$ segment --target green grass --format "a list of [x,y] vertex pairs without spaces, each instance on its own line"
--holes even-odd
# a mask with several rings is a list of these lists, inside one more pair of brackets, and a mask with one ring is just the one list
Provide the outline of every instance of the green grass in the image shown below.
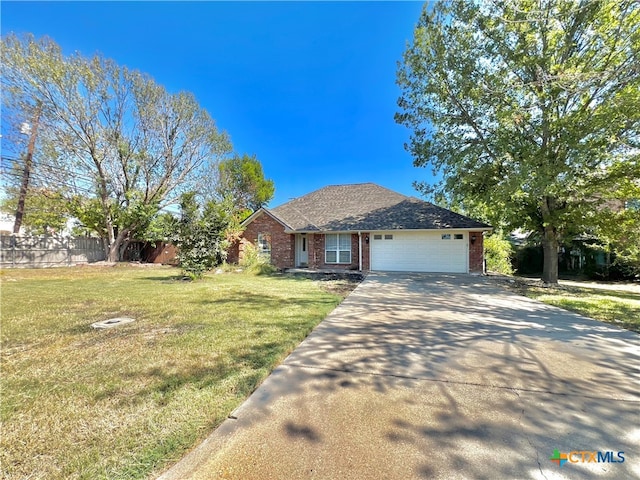
[[577,287],[543,288],[531,286],[524,286],[523,293],[528,297],[584,315],[591,318],[616,325],[620,327],[640,333],[640,294],[620,291],[611,291],[598,289]]
[[[6,270],[1,272],[2,286],[0,457],[3,478],[151,478],[180,457],[226,418],[291,350],[342,300],[341,296],[326,291],[318,282],[281,276],[257,276],[242,274],[210,275],[195,283],[178,280],[178,271],[170,268],[139,268],[120,266],[38,270]],[[108,330],[96,331],[89,324],[117,316],[133,316],[137,322]]]

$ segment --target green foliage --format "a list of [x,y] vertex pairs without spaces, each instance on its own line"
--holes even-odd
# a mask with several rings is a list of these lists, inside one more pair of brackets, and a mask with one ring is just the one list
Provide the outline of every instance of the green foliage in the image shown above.
[[[28,190],[25,202],[25,210],[22,225],[27,233],[34,235],[60,234],[65,229],[67,221],[70,217],[70,210],[68,201],[60,190],[52,190],[40,188],[33,188]],[[14,188],[7,188],[6,192],[8,196],[2,199],[0,203],[0,211],[11,214],[16,214],[18,194],[18,190]]]
[[193,189],[201,179],[208,167],[230,151],[231,146],[226,133],[218,131],[215,122],[189,92],[169,93],[145,74],[123,67],[99,55],[89,58],[76,54],[64,57],[59,46],[49,39],[20,38],[10,35],[2,38],[2,67],[3,107],[8,110],[28,112],[31,105],[42,104],[43,125],[39,130],[40,156],[45,155],[57,167],[51,169],[50,183],[69,185],[75,198],[82,197],[76,206],[78,216],[87,228],[92,229],[106,240],[110,260],[116,261],[120,247],[126,240],[144,232],[160,209],[175,202],[181,193]]
[[615,187],[601,193],[601,197],[605,203],[600,209],[591,212],[592,221],[595,227],[592,232],[603,245],[606,252],[614,253],[614,266],[625,276],[640,276],[640,161],[636,160],[612,166],[610,170],[616,178]]
[[182,195],[180,204],[181,216],[171,241],[178,247],[178,259],[184,275],[192,279],[200,278],[204,273],[225,260],[230,241],[227,232],[232,229],[236,221],[231,203],[210,201],[201,209],[196,200],[196,192],[189,192]]
[[236,155],[219,163],[218,170],[219,177],[216,192],[220,198],[231,198],[239,212],[246,211],[244,217],[268,203],[273,197],[275,188],[273,180],[265,179],[261,163],[255,156],[251,157],[246,154],[242,156]]
[[275,273],[277,270],[270,262],[268,258],[263,255],[261,255],[257,247],[251,244],[244,244],[243,256],[240,262],[240,266],[244,268],[246,272],[261,275],[267,275]]
[[516,252],[514,264],[519,275],[538,274],[542,271],[543,265],[543,253],[542,248],[538,245],[525,245],[519,247]]
[[603,201],[601,193],[618,188],[620,165],[632,165],[638,179],[640,108],[640,76],[636,70],[640,60],[640,4],[631,0],[610,2],[552,0],[545,3],[531,0],[472,2],[465,0],[449,0],[426,5],[397,75],[402,92],[396,121],[413,130],[408,148],[417,167],[428,166],[441,173],[443,181],[437,184],[417,183],[424,193],[446,197],[469,213],[484,216],[494,225],[508,231],[517,228],[540,233],[545,251],[545,281],[557,282],[557,246],[561,240],[590,227],[591,214]]
[[633,208],[628,208],[618,211],[612,211],[609,209],[599,213],[597,227],[595,231],[599,241],[603,242],[604,246],[603,251],[614,253],[614,259],[613,264],[626,276],[640,276],[640,210]]
[[597,320],[613,324],[619,327],[640,333],[640,296],[629,292],[577,287],[568,287],[563,285],[561,289],[536,287],[523,285],[523,293],[529,297],[545,303],[578,313]]
[[510,275],[514,273],[511,260],[514,254],[514,250],[512,244],[498,233],[495,233],[484,238],[484,244],[485,256],[487,264],[487,270],[507,275]]
[[140,239],[148,242],[167,241],[169,240],[177,228],[178,220],[174,215],[168,212],[162,212],[155,216],[151,221],[148,227],[137,237]]

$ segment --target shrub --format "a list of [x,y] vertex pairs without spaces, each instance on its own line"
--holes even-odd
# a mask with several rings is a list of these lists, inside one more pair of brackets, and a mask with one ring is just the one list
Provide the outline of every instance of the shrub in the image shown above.
[[234,220],[230,207],[224,202],[218,203],[210,201],[201,209],[196,201],[194,192],[183,194],[181,201],[181,217],[177,225],[175,233],[172,239],[174,244],[178,247],[178,259],[184,276],[193,279],[199,278],[211,268],[224,262],[229,245],[227,232],[233,224]]
[[487,270],[503,274],[510,275],[514,273],[513,267],[511,261],[514,251],[513,247],[509,241],[503,238],[498,234],[494,234],[484,238],[484,246],[487,265]]
[[255,246],[251,244],[246,244],[243,251],[243,256],[240,262],[240,266],[244,268],[246,272],[261,275],[268,275],[273,273],[277,270],[270,262],[268,258],[261,254]]

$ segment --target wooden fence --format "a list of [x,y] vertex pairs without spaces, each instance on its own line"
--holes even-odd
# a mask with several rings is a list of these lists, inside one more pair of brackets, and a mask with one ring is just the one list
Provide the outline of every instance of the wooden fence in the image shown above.
[[65,266],[71,266],[105,260],[106,256],[101,239],[78,237],[26,236],[0,235],[0,268],[31,268]]

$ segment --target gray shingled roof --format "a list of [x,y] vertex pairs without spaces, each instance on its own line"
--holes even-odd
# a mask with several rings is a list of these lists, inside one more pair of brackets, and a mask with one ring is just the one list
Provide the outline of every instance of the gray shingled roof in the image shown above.
[[407,229],[489,229],[488,225],[416,198],[403,195],[372,183],[328,186],[292,200],[268,211],[294,231],[365,231]]

